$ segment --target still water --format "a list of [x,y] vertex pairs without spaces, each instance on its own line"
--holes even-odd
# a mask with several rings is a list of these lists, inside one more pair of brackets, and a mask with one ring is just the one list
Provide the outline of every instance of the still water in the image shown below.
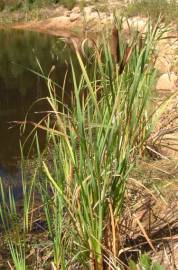
[[[52,66],[55,67],[50,77],[59,85],[62,86],[67,69],[68,70],[66,83],[65,98],[66,104],[70,98],[72,87],[72,83],[69,60],[69,57],[72,57],[73,61],[76,62],[75,53],[58,38],[43,34],[26,31],[2,30],[0,32],[0,177],[4,179],[8,182],[14,181],[18,178],[20,173],[17,165],[17,161],[20,157],[19,141],[24,139],[20,134],[20,126],[12,122],[15,121],[23,121],[31,105],[36,101],[48,95],[46,80],[35,73],[42,73],[40,66],[42,67],[44,76],[48,76]],[[28,120],[37,122],[43,114],[35,113],[49,109],[47,102],[43,100],[44,101],[38,101],[30,110],[28,114]],[[45,147],[45,134],[41,132],[40,135],[40,142],[41,148]],[[61,87],[56,87],[57,93],[59,97],[61,93]],[[30,124],[27,129],[27,133],[30,132]]]

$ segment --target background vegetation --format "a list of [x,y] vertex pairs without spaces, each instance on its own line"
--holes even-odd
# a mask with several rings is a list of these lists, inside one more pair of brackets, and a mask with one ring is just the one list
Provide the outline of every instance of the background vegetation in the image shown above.
[[51,5],[60,4],[70,9],[75,5],[76,1],[77,0],[0,0],[0,9],[1,11],[5,9],[9,9],[11,11],[21,9],[29,10],[33,8],[38,8],[47,6]]
[[150,16],[152,19],[157,20],[157,18],[161,15],[163,20],[168,23],[175,21],[177,21],[178,13],[178,2],[175,0],[169,0],[171,1],[163,0],[134,0],[134,1],[126,6],[125,10],[125,14],[127,14],[129,16]]

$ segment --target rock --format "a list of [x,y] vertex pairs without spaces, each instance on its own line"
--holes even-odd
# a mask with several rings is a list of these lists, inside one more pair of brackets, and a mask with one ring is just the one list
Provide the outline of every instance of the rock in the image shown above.
[[87,6],[89,7],[85,7],[83,10],[84,15],[85,13],[85,16],[89,16],[95,9],[94,6]]
[[99,12],[94,11],[90,13],[91,14],[87,16],[87,21],[89,21],[97,19],[99,20],[100,18],[99,14],[97,13]]
[[148,18],[133,17],[133,18],[126,19],[123,24],[123,28],[125,31],[129,31],[131,29],[136,30],[142,33],[144,33],[146,31],[147,21],[148,23]]
[[75,7],[72,9],[72,13],[79,14],[80,12],[80,8],[79,7]]
[[69,17],[70,17],[71,12],[68,10],[64,12],[64,16]]
[[159,70],[160,73],[170,73],[170,71],[172,68],[172,62],[173,62],[170,56],[168,54],[167,57],[163,56],[165,57],[159,56],[156,60],[155,67],[158,71]]
[[71,13],[70,16],[70,21],[73,22],[79,19],[80,15],[81,14]]
[[176,89],[178,85],[178,76],[173,72],[169,73],[166,73],[162,75],[161,76],[158,81],[156,87],[157,90],[176,90]]
[[[156,48],[155,52],[157,57],[156,56],[156,60],[155,67],[162,73],[168,73],[173,72],[177,73],[178,71],[178,63],[177,59],[178,47],[178,43],[176,39],[174,38],[168,38],[168,36],[171,36],[171,34],[167,34],[164,34],[163,39],[158,42]],[[175,35],[173,34],[172,34],[173,37]]]

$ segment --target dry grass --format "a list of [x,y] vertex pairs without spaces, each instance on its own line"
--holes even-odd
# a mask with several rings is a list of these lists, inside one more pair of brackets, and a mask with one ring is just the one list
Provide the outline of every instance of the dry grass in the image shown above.
[[119,228],[123,237],[122,241],[123,246],[121,258],[137,258],[141,252],[147,252],[156,261],[164,265],[166,269],[177,269],[178,265],[178,205],[177,201],[178,183],[178,171],[177,162],[169,161],[151,161],[147,162],[141,162],[133,174],[133,177],[129,179],[127,193],[125,198],[126,202],[125,214]]

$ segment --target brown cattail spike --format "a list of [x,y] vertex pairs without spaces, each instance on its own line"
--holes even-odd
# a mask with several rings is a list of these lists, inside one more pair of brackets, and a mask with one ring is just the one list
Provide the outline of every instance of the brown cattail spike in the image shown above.
[[121,60],[120,58],[121,58],[120,54],[120,50],[119,45],[120,47],[119,40],[119,33],[117,28],[115,27],[117,26],[114,26],[112,32],[111,48],[111,53],[115,61],[115,62],[119,64]]

